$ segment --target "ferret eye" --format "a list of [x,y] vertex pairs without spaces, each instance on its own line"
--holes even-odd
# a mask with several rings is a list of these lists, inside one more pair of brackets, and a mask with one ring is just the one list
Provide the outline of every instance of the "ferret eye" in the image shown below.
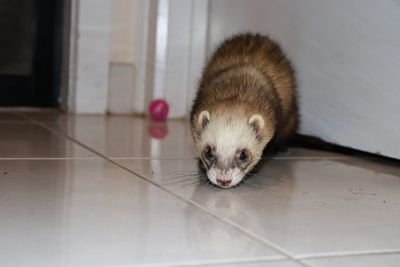
[[211,148],[208,148],[206,152],[206,155],[207,159],[211,160],[212,158],[213,160],[214,156],[213,152]]
[[246,151],[244,150],[242,150],[239,156],[239,160],[241,161],[245,161],[248,157],[248,155]]

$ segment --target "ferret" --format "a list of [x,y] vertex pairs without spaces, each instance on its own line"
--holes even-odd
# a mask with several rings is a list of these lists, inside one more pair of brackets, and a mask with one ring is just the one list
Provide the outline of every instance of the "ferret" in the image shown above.
[[210,58],[203,71],[190,115],[192,135],[195,143],[195,151],[203,166],[209,180],[220,188],[229,188],[239,184],[260,160],[266,147],[278,147],[288,141],[295,133],[299,125],[296,85],[294,69],[278,44],[267,36],[256,34],[247,33],[234,36],[224,41],[216,50]]

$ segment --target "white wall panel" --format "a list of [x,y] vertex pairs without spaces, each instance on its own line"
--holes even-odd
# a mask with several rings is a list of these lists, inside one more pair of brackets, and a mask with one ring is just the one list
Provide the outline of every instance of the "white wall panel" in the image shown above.
[[317,136],[330,142],[400,159],[400,2],[392,0],[375,1],[371,0],[324,1],[316,0],[250,0],[246,1],[236,0],[210,0],[208,52],[210,52],[222,39],[234,33],[245,31],[267,33],[280,42],[293,62],[298,72],[302,121],[301,133]]
[[73,23],[71,25],[71,46],[70,69],[69,73],[70,79],[68,98],[70,112],[83,113],[105,113],[107,108],[108,88],[109,56],[109,42],[111,14],[111,4],[109,0],[75,0],[73,5],[72,14]]

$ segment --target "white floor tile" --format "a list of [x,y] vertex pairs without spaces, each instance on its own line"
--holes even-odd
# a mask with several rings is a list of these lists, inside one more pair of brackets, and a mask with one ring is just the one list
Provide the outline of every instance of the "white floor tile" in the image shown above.
[[[31,158],[36,160],[0,160],[0,214],[4,214],[0,223],[0,266],[101,266],[143,264],[175,265],[230,262],[251,260],[260,262],[242,263],[237,266],[282,266],[270,264],[287,264],[291,267],[296,263],[281,261],[265,262],[261,260],[282,257],[260,242],[234,227],[179,199],[113,165],[102,160],[59,160],[65,157],[84,158],[97,156],[78,145],[37,125],[0,114],[0,158]],[[168,190],[207,209],[217,216],[233,223],[298,258],[326,257],[306,260],[308,264],[315,266],[389,266],[398,259],[396,255],[363,256],[327,258],[328,255],[400,250],[400,167],[328,152],[300,149],[292,149],[262,164],[259,172],[237,188],[224,190],[208,185],[204,176],[198,172],[197,162],[194,158],[193,143],[187,122],[171,121],[166,124],[155,124],[143,119],[127,116],[73,116],[51,112],[43,113],[19,113],[41,122],[76,139],[89,147],[163,186]],[[58,160],[37,160],[41,158],[58,158]]]
[[196,173],[196,161],[180,160],[117,160],[123,165],[148,177],[183,197],[195,202],[216,214],[235,223],[265,239],[270,241],[297,257],[334,253],[392,249],[400,249],[400,194],[400,167],[387,165],[360,159],[347,160],[274,160],[264,163],[258,174],[252,177],[239,187],[227,190],[208,185],[204,177]]
[[99,116],[77,116],[57,123],[51,122],[44,122],[49,126],[57,130],[65,133],[77,140],[88,146],[109,157],[138,158],[150,158],[185,159],[195,159],[193,147],[193,143],[188,124],[181,121],[173,121],[166,123],[151,122],[140,118],[128,116],[114,116],[110,118]]
[[54,158],[77,157],[92,158],[97,156],[89,151],[77,145],[61,136],[55,134],[35,124],[22,122],[0,122],[0,158]]
[[1,107],[0,109],[0,122],[25,122],[25,120],[18,116],[12,113],[1,110]]
[[305,263],[313,267],[345,267],[343,266],[350,267],[396,267],[400,266],[400,254],[384,254],[380,255],[374,255],[352,256],[327,258],[305,260]]
[[179,199],[120,168],[103,160],[81,159],[77,160],[0,160],[0,213],[2,217],[0,221],[0,266],[126,266],[137,264],[162,264],[178,265],[186,263],[195,264],[205,262],[284,258],[265,245],[201,210]]
[[[105,155],[109,157],[130,158],[141,158],[184,159],[195,159],[194,147],[188,120],[171,120],[164,123],[154,122],[139,117],[125,116],[68,115],[55,112],[36,113],[30,112],[23,115],[37,121],[42,122],[57,130],[63,132]],[[293,159],[348,158],[348,156],[324,151],[318,151],[299,148],[295,148],[275,156],[281,159]]]

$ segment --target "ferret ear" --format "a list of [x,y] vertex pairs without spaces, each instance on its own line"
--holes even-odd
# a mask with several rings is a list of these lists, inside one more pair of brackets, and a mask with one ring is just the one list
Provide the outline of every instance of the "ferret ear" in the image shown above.
[[253,114],[249,119],[248,123],[253,129],[256,134],[256,135],[258,139],[261,137],[261,133],[265,125],[265,124],[264,120],[262,116],[258,114]]
[[205,129],[208,124],[210,120],[210,115],[208,111],[205,110],[201,112],[198,117],[198,124],[200,127],[200,129]]

